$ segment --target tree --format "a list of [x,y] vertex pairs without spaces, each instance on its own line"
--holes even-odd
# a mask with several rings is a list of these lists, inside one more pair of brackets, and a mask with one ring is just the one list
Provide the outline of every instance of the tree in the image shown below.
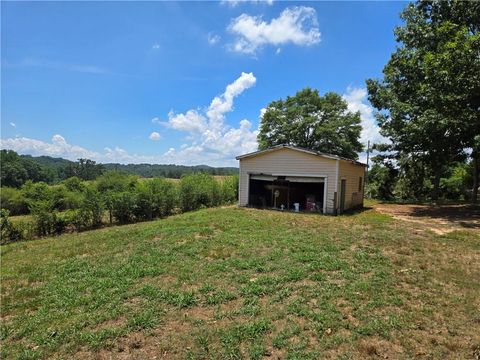
[[20,187],[28,180],[37,181],[44,181],[49,182],[52,180],[53,176],[50,170],[42,167],[35,163],[18,155],[15,151],[9,150],[0,150],[1,176],[1,186]]
[[338,94],[330,92],[320,97],[318,90],[305,88],[292,97],[288,96],[285,100],[281,99],[270,103],[262,117],[258,140],[260,149],[264,149],[281,144],[286,144],[355,159],[359,158],[357,152],[362,151],[362,145],[359,140],[361,131],[360,114],[349,112],[346,101]]
[[[475,142],[474,138],[480,131],[480,39],[478,31],[480,27],[480,2],[445,1],[419,1],[413,4],[408,5],[401,15],[405,24],[395,29],[396,39],[400,44],[383,70],[383,80],[367,80],[369,99],[379,112],[377,116],[382,134],[392,141],[390,148],[396,158],[407,157],[417,159],[425,164],[429,169],[433,186],[431,197],[435,200],[439,196],[440,179],[453,162],[466,158],[466,148],[474,149]],[[471,156],[478,158],[477,152],[473,151]]]

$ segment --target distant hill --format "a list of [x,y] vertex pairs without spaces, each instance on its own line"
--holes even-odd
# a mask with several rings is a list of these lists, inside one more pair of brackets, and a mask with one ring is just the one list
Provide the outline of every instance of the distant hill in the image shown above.
[[[113,170],[125,172],[131,174],[137,175],[141,177],[157,177],[161,176],[171,178],[180,178],[183,174],[195,172],[205,172],[214,175],[232,175],[238,173],[238,168],[234,167],[213,167],[206,165],[187,166],[183,165],[167,164],[129,164],[108,163],[104,164],[101,164],[106,171]],[[20,155],[21,158],[27,159],[41,166],[45,166],[50,168],[54,168],[59,175],[59,177],[63,177],[61,174],[65,173],[67,168],[75,166],[76,162],[61,158],[56,158],[48,156],[42,156]]]
[[197,172],[204,172],[213,175],[218,175],[223,176],[237,174],[239,168],[231,167],[212,167],[205,165],[189,166],[169,164],[121,164],[115,163],[97,164],[93,161],[85,159],[80,159],[76,162],[61,158],[56,158],[48,156],[41,156],[19,155],[15,151],[2,149],[0,152],[0,161],[2,168],[0,181],[2,186],[13,187],[21,187],[26,181],[31,180],[35,182],[42,181],[49,183],[57,183],[72,176],[77,176],[83,180],[90,180],[94,179],[106,171],[110,171],[115,170],[147,178],[150,177],[156,177],[179,178],[185,174]]
[[135,174],[142,177],[156,177],[161,176],[171,178],[180,178],[183,174],[195,172],[205,172],[214,175],[232,175],[238,173],[238,168],[232,167],[211,167],[206,165],[188,166],[169,164],[126,164],[108,163],[103,165],[106,170],[117,170],[132,174]]

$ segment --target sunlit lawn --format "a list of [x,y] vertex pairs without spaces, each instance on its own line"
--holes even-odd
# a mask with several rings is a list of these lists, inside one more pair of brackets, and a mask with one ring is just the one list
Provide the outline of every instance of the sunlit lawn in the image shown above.
[[297,359],[387,357],[391,359],[420,356],[428,358],[472,358],[480,352],[480,235],[473,230],[452,232],[441,236],[370,210],[355,214],[336,217],[245,209],[230,207],[202,210],[152,222],[121,226],[2,246],[2,304],[2,358],[91,358],[96,355],[102,358],[205,358],[224,359],[273,357]]

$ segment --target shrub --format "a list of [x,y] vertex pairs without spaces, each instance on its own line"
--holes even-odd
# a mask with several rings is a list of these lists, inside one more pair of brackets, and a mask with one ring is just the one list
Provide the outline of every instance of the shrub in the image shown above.
[[10,215],[19,215],[28,214],[29,210],[27,201],[23,194],[21,190],[14,188],[3,187],[0,191],[0,199],[1,207],[9,211]]
[[202,173],[195,174],[190,174],[182,177],[180,183],[180,204],[182,211],[189,211],[198,209],[202,207],[209,207],[218,205],[221,201],[221,196],[218,182],[210,175]]
[[39,201],[32,202],[30,206],[31,213],[33,214],[35,223],[36,233],[39,236],[44,236],[56,234],[63,232],[66,226],[63,219],[57,216],[57,212],[54,208],[51,200],[37,200]]
[[118,222],[122,223],[126,223],[133,222],[135,218],[135,209],[136,203],[135,194],[131,192],[125,191],[126,192],[119,193],[114,195],[112,201],[112,211],[113,215]]
[[178,201],[178,194],[177,185],[163,178],[155,178],[151,180],[144,183],[152,197],[152,205],[153,217],[164,217],[172,214],[173,213]]
[[75,192],[83,192],[85,189],[85,185],[83,181],[77,177],[73,176],[63,181],[64,186],[70,191]]
[[134,214],[137,219],[142,220],[151,220],[154,216],[153,211],[155,200],[155,195],[150,188],[146,182],[138,182],[135,191],[135,201]]
[[23,185],[21,189],[24,196],[28,203],[32,202],[41,201],[45,201],[51,199],[51,195],[50,188],[46,183],[42,182],[33,183],[33,182],[29,180]]
[[82,229],[101,226],[102,222],[104,208],[102,200],[97,190],[92,188],[86,188],[79,208],[76,214],[75,225],[78,229]]
[[98,177],[95,183],[98,191],[102,193],[104,192],[111,191],[118,193],[134,189],[137,182],[137,177],[135,176],[126,174],[122,172],[116,171],[109,171]]
[[23,237],[21,231],[19,231],[9,219],[9,211],[5,209],[0,209],[0,231],[1,243],[4,244],[8,242],[20,241]]
[[221,188],[221,195],[222,203],[225,204],[232,204],[238,201],[238,193],[239,179],[238,175],[234,175],[236,176],[230,176],[224,179],[220,186]]

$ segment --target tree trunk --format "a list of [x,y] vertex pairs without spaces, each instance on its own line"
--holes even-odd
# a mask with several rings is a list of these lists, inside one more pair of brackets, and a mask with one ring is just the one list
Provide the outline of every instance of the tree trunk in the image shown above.
[[431,197],[433,201],[438,201],[440,183],[441,173],[440,168],[436,168],[438,169],[435,169],[433,183],[433,188]]
[[475,204],[477,203],[479,182],[480,166],[480,161],[479,156],[478,154],[473,157],[473,178],[472,199],[472,203]]

